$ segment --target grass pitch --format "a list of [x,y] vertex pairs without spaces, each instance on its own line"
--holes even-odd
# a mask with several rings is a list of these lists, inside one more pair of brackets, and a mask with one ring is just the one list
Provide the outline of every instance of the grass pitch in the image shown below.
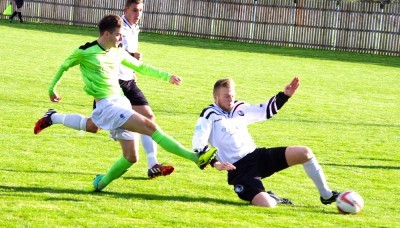
[[147,63],[181,76],[184,83],[178,87],[159,80],[139,76],[138,84],[147,96],[155,113],[157,122],[165,131],[189,148],[194,126],[201,109],[212,102],[212,85],[218,78],[231,77],[237,82],[237,98],[252,103],[259,103],[276,94],[296,75],[302,80],[299,90],[272,120],[252,125],[250,129],[258,146],[305,145],[312,148],[323,168],[330,187],[340,191],[349,189],[356,191],[364,197],[365,207],[361,214],[354,216],[338,214],[334,205],[325,206],[320,203],[317,191],[300,166],[293,167],[264,180],[265,187],[295,202],[294,206],[279,206],[274,209],[255,207],[239,199],[226,182],[226,174],[211,168],[201,171],[191,162],[159,149],[158,161],[174,165],[177,170],[170,176],[148,180],[145,153],[141,150],[141,160],[122,177],[111,184],[102,193],[88,194],[83,191],[97,173],[103,173],[121,156],[118,144],[109,139],[106,131],[95,134],[74,131],[60,125],[53,126],[38,135],[33,135],[33,124],[50,107],[62,113],[79,113],[90,116],[92,99],[83,92],[78,68],[69,69],[57,90],[64,99],[61,103],[50,103],[46,90],[53,75],[64,60],[77,47],[97,37],[97,29],[32,23],[22,24],[1,20],[0,27],[2,36],[0,58],[0,139],[0,227],[153,227],[157,226],[178,227],[399,227],[400,127],[400,63],[398,57],[377,56],[364,54],[290,48],[148,34],[140,34],[140,49]]

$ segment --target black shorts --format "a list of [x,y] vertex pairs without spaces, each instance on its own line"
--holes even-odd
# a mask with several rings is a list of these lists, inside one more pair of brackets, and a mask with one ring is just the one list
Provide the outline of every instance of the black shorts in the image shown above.
[[[127,81],[121,80],[119,80],[120,86],[122,89],[124,94],[129,100],[132,106],[138,106],[149,105],[149,104],[146,98],[142,92],[138,87],[136,84],[136,81],[132,80]],[[96,103],[94,100],[93,105],[93,109],[97,108],[96,107]]]
[[18,9],[21,8],[22,8],[23,4],[24,4],[24,0],[16,0],[15,2]]
[[119,80],[119,83],[122,89],[124,94],[129,100],[132,106],[136,106],[149,105],[149,104],[146,98],[142,92],[137,85],[135,80],[123,81],[125,80]]
[[232,164],[236,166],[236,170],[228,171],[228,183],[234,186],[234,190],[241,199],[251,202],[256,195],[261,192],[265,192],[265,189],[261,180],[261,179],[272,175],[276,172],[283,170],[289,167],[287,163],[285,155],[286,147],[279,147],[277,148],[258,148],[253,152],[247,155],[238,161]]

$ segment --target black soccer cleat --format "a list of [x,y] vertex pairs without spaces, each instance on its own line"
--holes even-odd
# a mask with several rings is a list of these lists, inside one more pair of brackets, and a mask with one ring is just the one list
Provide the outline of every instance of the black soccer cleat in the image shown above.
[[267,193],[268,193],[270,197],[274,198],[276,200],[277,204],[289,204],[293,205],[293,202],[290,200],[286,198],[281,198],[276,195],[271,191],[267,191]]
[[332,195],[333,194],[330,198],[326,199],[325,199],[321,197],[320,198],[322,204],[327,205],[332,203],[336,201],[337,198],[340,194],[340,192],[334,191],[332,191]]

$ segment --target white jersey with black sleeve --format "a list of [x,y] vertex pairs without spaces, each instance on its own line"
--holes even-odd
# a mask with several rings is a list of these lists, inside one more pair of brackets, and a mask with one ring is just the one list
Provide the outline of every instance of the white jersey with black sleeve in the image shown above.
[[255,150],[256,146],[248,130],[248,126],[249,124],[266,120],[270,118],[277,113],[289,97],[282,92],[280,92],[269,100],[260,104],[249,104],[242,101],[235,101],[232,110],[229,112],[224,111],[218,106],[215,103],[205,108],[200,115],[197,122],[192,142],[193,150],[200,150],[210,143],[212,147],[217,147],[218,149],[217,159],[221,162],[227,162],[234,163]]
[[[138,25],[131,25],[125,17],[124,15],[120,17],[123,19],[123,25],[121,29],[122,37],[122,39],[121,44],[124,49],[130,53],[134,53],[137,52],[139,43],[138,41],[139,27]],[[126,81],[131,80],[136,80],[135,72],[131,69],[124,66],[121,66],[119,73],[119,79]]]

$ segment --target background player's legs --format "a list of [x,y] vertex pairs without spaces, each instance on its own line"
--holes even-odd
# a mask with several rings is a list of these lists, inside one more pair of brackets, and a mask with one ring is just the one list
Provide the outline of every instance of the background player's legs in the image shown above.
[[[158,160],[157,159],[157,145],[150,136],[142,134],[141,135],[141,139],[142,145],[146,153],[147,157],[148,167],[149,169],[153,167],[154,165],[159,164]],[[135,105],[131,107],[133,108],[132,109],[151,120],[151,121],[155,122],[155,118],[154,114],[149,105]]]
[[19,0],[16,0],[16,4],[17,8],[11,16],[9,17],[10,21],[10,23],[17,14],[18,16],[18,17],[21,23],[23,23],[22,17],[22,13],[23,1]]

